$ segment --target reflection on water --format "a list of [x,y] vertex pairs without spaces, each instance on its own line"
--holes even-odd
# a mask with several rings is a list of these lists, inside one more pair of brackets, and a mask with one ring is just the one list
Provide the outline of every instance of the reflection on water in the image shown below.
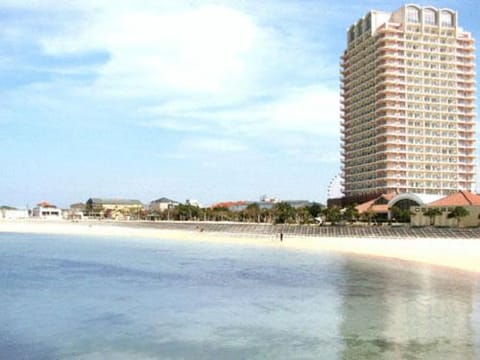
[[480,328],[477,278],[437,271],[425,266],[328,254],[308,254],[272,248],[162,241],[130,241],[115,239],[0,234],[0,359],[103,359],[107,358],[124,359],[246,359],[379,359],[475,359],[479,353],[478,334]]
[[344,342],[343,358],[348,359],[390,358],[395,359],[478,359],[478,345],[477,341],[479,324],[473,313],[478,310],[477,296],[478,292],[477,280],[473,277],[458,273],[454,275],[444,269],[435,271],[429,266],[411,266],[402,262],[385,262],[373,265],[370,260],[352,259],[344,264],[342,285],[340,289],[342,296],[342,319],[340,332]]

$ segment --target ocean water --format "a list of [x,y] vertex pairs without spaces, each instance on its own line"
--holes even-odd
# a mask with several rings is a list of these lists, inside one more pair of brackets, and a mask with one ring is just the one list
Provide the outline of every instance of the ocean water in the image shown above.
[[181,241],[17,234],[0,234],[0,359],[480,359],[479,277],[405,262],[335,254],[311,254],[283,249],[280,245],[274,248],[200,243]]

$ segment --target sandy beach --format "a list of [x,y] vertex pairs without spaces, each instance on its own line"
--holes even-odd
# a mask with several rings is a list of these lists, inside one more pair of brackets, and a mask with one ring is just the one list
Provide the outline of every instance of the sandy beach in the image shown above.
[[314,237],[286,236],[281,243],[278,236],[254,234],[213,233],[209,232],[178,230],[168,230],[146,227],[124,226],[117,226],[111,223],[81,222],[75,223],[63,221],[16,220],[18,221],[0,221],[0,232],[47,234],[129,237],[149,239],[167,239],[181,241],[213,242],[246,245],[278,247],[293,250],[315,252],[336,252],[384,257],[425,263],[438,266],[442,266],[476,273],[480,273],[480,239],[431,239],[427,238],[415,239],[381,238]]

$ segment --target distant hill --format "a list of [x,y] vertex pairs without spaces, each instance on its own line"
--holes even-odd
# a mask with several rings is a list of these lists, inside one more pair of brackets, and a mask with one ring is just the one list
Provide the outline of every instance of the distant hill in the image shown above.
[[16,210],[16,208],[14,207],[3,205],[1,207],[0,205],[0,209],[5,210]]

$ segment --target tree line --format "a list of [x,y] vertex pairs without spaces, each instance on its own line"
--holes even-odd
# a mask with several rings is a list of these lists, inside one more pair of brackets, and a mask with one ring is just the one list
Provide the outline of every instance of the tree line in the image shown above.
[[[326,207],[318,203],[314,203],[308,206],[296,208],[286,202],[280,202],[267,209],[256,203],[249,204],[244,210],[234,211],[226,207],[201,208],[197,206],[186,204],[180,204],[174,207],[162,211],[156,210],[147,210],[140,208],[122,209],[121,213],[127,218],[134,220],[160,220],[183,221],[222,221],[272,224],[321,224],[328,223],[333,225],[341,222],[350,223],[361,221],[369,224],[373,223],[391,221],[408,223],[412,214],[409,210],[395,207],[390,208],[391,220],[370,210],[366,211],[360,214],[355,205],[350,205],[343,209],[336,207]],[[448,218],[456,219],[458,227],[462,218],[470,215],[464,207],[456,207],[448,214]],[[103,211],[99,208],[92,208],[86,207],[86,216],[101,218],[109,218],[111,210]],[[422,214],[430,219],[430,225],[435,225],[436,218],[442,214],[438,208],[430,208]]]
[[186,204],[182,204],[178,205],[173,208],[162,211],[152,211],[148,213],[147,217],[152,220],[200,221],[225,221],[240,222],[263,223],[305,224],[312,224],[316,222],[316,218],[322,215],[325,208],[323,205],[316,203],[300,208],[296,208],[285,202],[281,202],[272,206],[271,208],[264,208],[256,203],[249,204],[244,210],[234,211],[226,207],[202,208]]
[[327,222],[333,224],[343,221],[353,222],[362,218],[354,205],[350,206],[343,210],[337,207],[332,207],[328,208],[321,204],[317,203],[302,207],[294,207],[286,202],[280,202],[268,208],[265,208],[256,203],[249,204],[244,210],[234,211],[225,207],[201,208],[195,206],[180,204],[174,208],[162,211],[154,211],[149,214],[149,220],[202,221],[224,221],[275,224],[321,224]]

